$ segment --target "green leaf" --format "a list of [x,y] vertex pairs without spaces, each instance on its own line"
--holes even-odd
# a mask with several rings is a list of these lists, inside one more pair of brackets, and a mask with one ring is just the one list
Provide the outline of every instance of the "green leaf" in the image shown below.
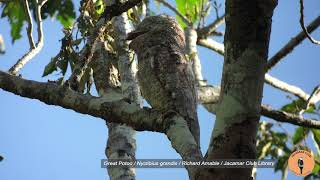
[[284,156],[280,157],[276,163],[274,171],[276,172],[280,170],[281,170],[283,173],[286,168],[287,164],[287,163],[289,156],[289,154],[285,154]]
[[103,13],[105,8],[104,7],[104,1],[102,0],[97,0],[95,3],[95,7],[96,13],[100,15],[101,14]]
[[57,70],[57,66],[56,61],[57,63],[58,59],[57,57],[53,58],[51,60],[46,66],[43,73],[42,77],[44,77],[50,74],[54,71]]
[[62,24],[64,28],[68,28],[72,27],[73,23],[73,20],[75,20],[71,17],[63,15],[57,15],[57,20]]
[[48,15],[52,17],[56,17],[58,21],[62,24],[64,28],[68,28],[72,26],[73,20],[75,19],[76,15],[74,8],[74,6],[72,0],[50,0],[43,6],[42,11],[42,15],[43,19],[47,18],[48,16]]
[[290,113],[297,113],[302,109],[305,107],[305,102],[303,100],[299,99],[295,100],[294,100],[290,103],[286,105],[281,108],[282,110]]
[[[199,20],[202,12],[201,11],[201,10],[204,11],[206,10],[201,8],[203,7],[204,8],[208,1],[206,0],[176,0],[176,4],[177,8],[181,14],[183,14],[188,20],[194,24],[195,23]],[[180,17],[177,16],[178,21],[179,23],[182,27],[186,27],[186,24],[182,21]]]
[[19,0],[12,0],[12,1],[4,3],[4,7],[1,16],[1,18],[7,17],[9,21],[11,27],[11,31],[12,43],[21,38],[21,32],[23,24],[26,18],[25,16],[24,9]]
[[[312,129],[312,133],[313,133],[314,140],[318,146],[319,149],[320,147],[320,130],[318,129]],[[319,151],[318,153],[320,153]]]
[[60,68],[59,69],[61,70],[61,72],[63,75],[64,76],[67,70],[68,66],[68,60],[64,58],[59,61],[57,61],[56,66]]
[[[76,16],[73,3],[72,0],[50,0],[42,7],[41,12],[42,19],[46,19],[48,16],[55,17],[56,17],[59,22],[66,28],[71,26]],[[2,2],[3,6],[2,15],[1,13],[1,18],[8,18],[10,24],[11,30],[12,43],[21,38],[21,32],[23,25],[26,20],[26,16],[24,8],[21,3],[20,0],[9,0],[11,1],[6,1]],[[36,9],[35,8],[35,3],[32,1],[30,1],[30,10]],[[35,11],[31,11],[33,12],[33,18],[35,15]]]
[[298,127],[295,132],[292,138],[293,145],[294,144],[296,144],[300,142],[308,135],[309,131],[309,129],[307,128],[302,127]]

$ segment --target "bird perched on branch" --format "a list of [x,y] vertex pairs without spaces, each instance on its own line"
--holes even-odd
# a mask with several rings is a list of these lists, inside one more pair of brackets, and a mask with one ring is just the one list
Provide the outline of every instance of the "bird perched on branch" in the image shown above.
[[189,128],[197,143],[199,144],[199,126],[197,116],[197,100],[194,77],[192,69],[187,60],[185,54],[185,41],[184,32],[174,18],[164,15],[146,17],[137,27],[136,29],[128,34],[127,40],[132,40],[129,46],[134,50],[138,58],[138,81],[141,88],[142,95],[153,108],[158,110],[165,114],[173,111],[184,117],[188,124]]

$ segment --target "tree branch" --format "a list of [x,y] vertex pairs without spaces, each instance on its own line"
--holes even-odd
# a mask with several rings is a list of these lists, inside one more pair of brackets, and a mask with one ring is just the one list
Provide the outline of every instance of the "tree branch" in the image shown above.
[[[94,29],[93,36],[92,34],[93,37],[89,39],[87,44],[84,48],[78,61],[70,77],[69,78],[68,83],[71,88],[76,91],[79,91],[79,84],[88,66],[91,61],[96,48],[98,42],[100,37],[105,30],[105,26],[103,25],[101,25]],[[103,20],[99,20],[102,21],[99,23],[102,23]]]
[[270,85],[281,90],[292,94],[304,100],[305,101],[307,101],[310,96],[310,95],[304,92],[301,88],[288,84],[287,83],[282,81],[278,79],[273,77],[270,75],[266,73],[265,76],[265,82]]
[[199,45],[205,47],[214,51],[221,55],[224,55],[224,45],[215,41],[212,39],[208,38],[204,39],[198,38],[197,43]]
[[[304,100],[305,101],[307,101],[310,96],[310,95],[305,92],[300,88],[289,84],[278,79],[266,73],[265,76],[265,82],[270,85],[281,90],[292,94]],[[224,45],[217,42],[211,39],[207,38],[208,39],[198,39],[198,44],[213,50],[217,52],[221,55],[224,55]],[[316,97],[311,100],[313,100],[312,103],[314,104],[319,101],[320,101],[320,95],[317,95]],[[207,105],[205,106],[210,106],[208,105]]]
[[[28,62],[36,55],[39,53],[43,46],[43,40],[44,42],[43,35],[42,26],[41,9],[43,5],[47,2],[46,0],[39,4],[38,0],[36,0],[36,16],[37,26],[38,38],[38,42],[35,47],[31,47],[29,51],[18,60],[15,65],[10,68],[9,71],[10,74],[17,75],[17,74],[22,67]],[[29,43],[30,41],[30,34],[31,34],[28,29]],[[29,19],[29,27],[31,22]],[[32,36],[31,37],[32,39]]]
[[221,25],[225,22],[225,15],[222,16],[218,18],[213,22],[207,26],[197,30],[198,37],[201,39],[207,38],[209,36]]
[[[100,98],[89,95],[81,94],[72,90],[66,86],[60,86],[54,83],[45,83],[27,80],[11,75],[0,70],[0,88],[4,90],[26,98],[36,99],[49,105],[54,105],[73,110],[79,113],[86,114],[104,119],[108,122],[126,124],[137,131],[151,131],[163,133],[167,135],[176,151],[181,155],[184,160],[202,158],[201,152],[194,138],[191,133],[185,120],[181,116],[174,112],[164,115],[150,108],[141,108],[137,105],[133,103],[129,103],[121,98],[123,97],[115,96],[115,94],[107,95]],[[194,171],[191,167],[189,171]]]
[[[276,121],[280,122],[284,122],[305,127],[316,128],[320,128],[320,121],[313,119],[309,119],[290,113],[285,112],[280,110],[276,110],[262,104],[261,107],[261,115],[268,117],[275,120]],[[214,86],[208,86],[204,87],[200,87],[199,91],[198,92],[198,99],[199,103],[203,104],[205,108],[209,111],[213,113],[215,113],[215,108],[218,104],[220,91],[220,87]]]
[[14,93],[14,94],[32,99],[36,99],[49,105],[54,105],[73,110],[80,113],[90,115],[101,118],[108,121],[119,123],[124,123],[128,124],[138,131],[142,131],[146,130],[149,131],[164,132],[161,128],[161,114],[151,109],[147,108],[140,109],[137,105],[128,103],[122,99],[122,97],[111,95],[100,98],[75,92],[66,86],[60,86],[54,83],[45,83],[27,80],[8,74],[0,70],[0,88],[6,91]]
[[118,16],[127,11],[133,7],[137,5],[143,1],[141,0],[130,0],[123,2],[123,3],[115,1],[118,3],[116,3],[106,7],[104,12],[100,18],[105,18],[106,21],[110,21],[113,17]]
[[192,25],[192,24],[181,12],[170,4],[168,3],[164,0],[154,0],[156,1],[163,4],[165,6],[171,10],[178,16],[181,18],[181,19],[186,25],[191,27]]
[[133,7],[139,4],[143,0],[130,0],[132,1],[127,1],[123,3],[119,2],[112,5],[106,7],[104,12],[101,16],[94,29],[94,30],[87,43],[88,49],[83,52],[85,52],[81,59],[80,59],[68,81],[69,84],[72,89],[77,90],[78,90],[78,85],[82,77],[83,76],[88,65],[91,62],[93,54],[95,50],[96,45],[99,40],[99,38],[105,30],[105,26],[106,22],[110,21],[113,17],[121,15],[122,13],[127,11]]
[[315,44],[320,45],[320,41],[315,40],[309,33],[304,24],[304,5],[303,0],[300,0],[300,23],[301,27],[303,30],[305,34],[310,41]]
[[320,86],[318,85],[319,86],[315,87],[313,91],[310,95],[307,101],[306,105],[307,107],[311,104],[316,104],[319,100],[320,102]]
[[32,19],[29,7],[28,0],[24,0],[23,3],[24,8],[27,15],[27,21],[28,23],[27,32],[30,48],[31,49],[35,48],[34,40],[32,34],[33,30],[33,26]]
[[262,115],[270,118],[280,122],[284,122],[300,126],[305,127],[320,129],[320,121],[314,119],[310,119],[304,118],[300,116],[282,111],[280,110],[275,110],[265,105],[262,105],[261,108],[261,113]]
[[[291,53],[294,48],[298,45],[307,37],[305,32],[303,31],[302,31],[294,37],[284,46],[274,55],[268,60],[267,66],[267,70],[269,70],[273,68],[278,62],[290,53]],[[320,16],[319,16],[309,24],[306,29],[307,29],[307,31],[311,33],[312,32],[318,27],[320,26]]]

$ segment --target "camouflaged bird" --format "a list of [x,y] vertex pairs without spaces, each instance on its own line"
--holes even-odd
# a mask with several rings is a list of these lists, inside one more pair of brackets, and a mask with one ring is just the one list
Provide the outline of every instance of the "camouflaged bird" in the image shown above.
[[174,18],[164,15],[154,16],[145,18],[137,27],[136,29],[128,34],[127,40],[132,40],[129,46],[136,52],[138,59],[138,72],[137,76],[142,95],[152,107],[160,111],[165,114],[171,111],[179,113],[187,122],[190,130],[198,144],[200,136],[197,114],[197,108],[195,82],[191,66],[189,64],[185,56],[185,41],[184,32]]

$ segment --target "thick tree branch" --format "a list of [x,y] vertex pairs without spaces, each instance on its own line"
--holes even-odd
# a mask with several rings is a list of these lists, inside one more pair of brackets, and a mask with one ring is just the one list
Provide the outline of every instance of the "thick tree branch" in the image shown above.
[[116,1],[117,3],[111,5],[106,7],[104,12],[100,18],[105,18],[106,21],[110,21],[113,17],[121,15],[124,12],[128,11],[128,10],[142,2],[142,0],[130,0],[122,3],[118,1]]
[[123,100],[121,96],[116,96],[113,94],[100,98],[75,92],[66,86],[60,86],[54,83],[45,83],[27,80],[8,74],[0,70],[0,88],[6,91],[14,93],[14,94],[32,99],[37,99],[49,105],[54,105],[73,110],[80,113],[90,115],[104,119],[108,121],[119,123],[125,123],[131,126],[138,131],[143,131],[145,130],[150,131],[163,132],[161,125],[161,114],[151,109],[146,108],[140,109],[137,105],[128,103]]
[[303,30],[305,34],[310,41],[315,44],[320,45],[320,41],[315,40],[309,33],[304,24],[304,5],[303,0],[300,0],[300,23],[301,27]]
[[192,27],[192,23],[177,9],[170,4],[168,3],[164,0],[155,0],[160,3],[161,3],[168,8],[173,11],[176,15],[180,17],[183,22],[188,26]]
[[[278,62],[290,53],[291,53],[294,48],[298,45],[307,37],[304,31],[302,31],[294,37],[284,46],[274,55],[268,60],[267,66],[267,70],[269,70],[273,68]],[[316,28],[320,26],[320,16],[319,16],[309,24],[306,29],[310,33],[312,33]]]
[[224,15],[220,17],[215,20],[215,21],[210,24],[209,25],[197,30],[198,37],[201,39],[207,38],[209,36],[221,25],[225,22],[225,15]]
[[[39,53],[43,46],[44,42],[42,27],[41,9],[43,5],[48,1],[46,0],[42,1],[40,5],[38,1],[39,0],[36,0],[36,14],[37,28],[38,38],[38,42],[35,46],[30,48],[30,50],[17,61],[16,64],[9,69],[9,73],[14,75],[18,75],[17,74],[22,67],[27,63],[36,55]],[[29,43],[30,41],[30,34],[31,34],[28,29]],[[31,22],[29,19],[29,27]]]
[[[175,112],[164,115],[150,108],[141,108],[137,105],[133,103],[129,103],[121,98],[123,96],[115,96],[115,94],[111,94],[100,98],[89,95],[81,94],[72,90],[66,86],[60,86],[54,83],[45,83],[27,80],[11,75],[0,70],[0,88],[4,90],[26,98],[39,100],[49,105],[54,105],[73,110],[79,113],[86,114],[104,119],[108,122],[126,124],[137,131],[153,131],[162,133],[166,133],[176,151],[181,155],[184,160],[193,159],[198,159],[202,157],[201,152],[197,145],[195,140],[190,131],[185,120]],[[191,167],[190,171],[194,172]]]

